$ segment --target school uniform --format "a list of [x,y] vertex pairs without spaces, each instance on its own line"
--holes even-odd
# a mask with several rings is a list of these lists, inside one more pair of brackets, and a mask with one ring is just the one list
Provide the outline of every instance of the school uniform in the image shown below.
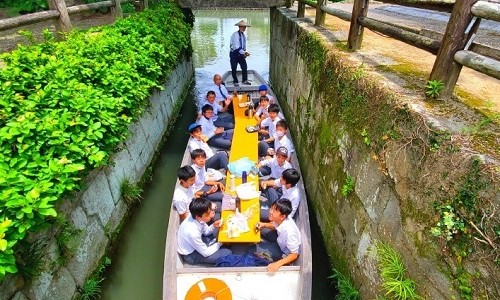
[[[266,195],[271,204],[281,198],[285,198],[290,200],[292,205],[292,212],[290,213],[289,217],[293,218],[301,201],[300,192],[297,186],[292,187],[287,189],[286,187],[281,184],[280,179],[275,179],[273,188],[269,188],[265,190]],[[281,188],[281,192],[276,189]]]
[[[262,160],[260,163],[261,167],[259,170],[264,176],[269,175],[270,175],[270,177],[275,179],[280,178],[284,170],[292,168],[292,166],[289,162],[285,160],[284,165],[280,166],[277,161],[275,157],[270,159]],[[267,166],[269,169],[268,171],[266,168]]]
[[223,108],[217,101],[217,100],[213,103],[208,102],[210,101],[205,100],[204,103],[203,101],[199,107],[198,112],[200,115],[202,112],[201,108],[205,105],[207,104],[212,106],[213,110],[213,114],[212,119],[213,122],[216,127],[224,127],[225,130],[232,129],[234,128],[234,123],[232,120],[232,116],[226,113],[222,113],[220,112]]
[[[200,191],[200,190],[205,192],[209,190],[213,187],[205,184],[205,183],[208,179],[207,171],[206,170],[205,166],[199,167],[195,164],[191,164],[192,168],[194,169],[196,174],[195,179],[195,183],[193,184],[193,188],[195,192]],[[213,202],[222,202],[222,198],[223,196],[221,192],[217,190],[217,192],[210,194],[205,197],[206,198]],[[217,206],[220,207],[220,205]]]
[[215,264],[218,258],[232,254],[231,250],[223,248],[221,248],[222,244],[215,241],[215,235],[217,231],[213,225],[208,226],[205,222],[200,222],[191,216],[190,216],[180,224],[177,236],[177,250],[187,263],[192,264]]
[[193,187],[193,186],[186,188],[180,185],[177,185],[179,186],[175,189],[172,202],[173,202],[173,206],[177,211],[180,215],[182,215],[189,211],[189,205],[194,197],[195,195],[195,191]]
[[266,253],[270,255],[273,259],[275,261],[279,260],[287,256],[292,253],[300,254],[301,238],[300,231],[292,218],[289,216],[280,224],[273,222],[273,224],[276,228],[277,236],[276,242],[267,241],[267,240],[257,244],[256,248],[256,252],[261,253]]
[[233,134],[233,130],[226,130],[222,133],[218,134],[214,133],[217,127],[214,124],[212,119],[208,119],[202,115],[197,121],[196,123],[201,126],[203,134],[209,139],[207,143],[211,146],[227,150],[229,150],[231,146]]
[[[278,116],[273,120],[269,117],[265,119],[261,122],[261,128],[268,127],[269,136],[274,136],[277,122],[281,120]],[[269,144],[264,141],[260,141],[258,144],[258,153],[259,157],[266,156],[267,154],[267,150],[274,145],[273,144],[273,143]]]
[[210,168],[218,170],[222,169],[226,169],[228,164],[228,156],[226,152],[222,151],[214,153],[210,146],[206,142],[197,139],[191,136],[188,141],[188,149],[190,153],[196,149],[201,149],[205,151],[207,159],[205,164],[206,168]]
[[294,149],[292,143],[288,137],[287,138],[286,133],[283,137],[279,138],[275,133],[274,138],[274,147],[275,151],[280,147],[285,147],[288,151],[289,158],[290,157],[294,151]]
[[237,71],[237,65],[239,64],[241,68],[242,72],[242,82],[245,83],[248,79],[247,66],[245,54],[247,41],[246,39],[246,35],[242,32],[238,30],[231,35],[230,42],[230,61],[231,69],[232,73],[233,83],[238,84]]

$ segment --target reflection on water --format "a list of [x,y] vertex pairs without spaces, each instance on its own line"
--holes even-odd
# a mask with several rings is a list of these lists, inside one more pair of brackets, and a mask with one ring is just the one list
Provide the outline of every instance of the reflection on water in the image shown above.
[[206,10],[194,12],[196,19],[191,37],[194,51],[194,59],[196,70],[196,93],[199,102],[204,97],[209,86],[213,83],[212,78],[215,73],[223,74],[225,72],[230,70],[229,53],[230,36],[239,29],[235,24],[243,19],[252,26],[246,29],[247,39],[247,50],[252,54],[247,59],[248,69],[252,69],[257,71],[262,75],[265,80],[268,80],[269,71],[269,41],[270,37],[269,18],[269,10]]

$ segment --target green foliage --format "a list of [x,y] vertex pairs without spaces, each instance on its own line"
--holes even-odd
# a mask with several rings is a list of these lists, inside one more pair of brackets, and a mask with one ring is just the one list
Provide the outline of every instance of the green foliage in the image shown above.
[[142,188],[133,183],[127,178],[126,178],[122,181],[121,186],[121,194],[126,203],[130,205],[141,201],[142,200],[142,196],[141,195],[143,191]]
[[56,236],[56,240],[59,251],[59,263],[64,266],[72,256],[73,256],[77,246],[76,241],[77,241],[77,237],[81,234],[81,230],[78,229],[71,224],[67,221],[65,221],[60,225],[62,229]]
[[48,9],[48,7],[47,0],[7,0],[1,5],[4,7],[9,7],[10,9],[9,14],[13,15],[30,13],[38,11],[40,11]]
[[122,5],[122,12],[126,14],[129,14],[135,12],[135,8],[133,4],[129,3],[126,3]]
[[439,97],[441,91],[444,87],[444,84],[439,80],[429,80],[428,82],[427,80],[426,91],[426,95],[430,97],[435,99]]
[[17,50],[0,56],[6,66],[0,70],[0,225],[0,281],[6,273],[17,273],[13,247],[31,231],[35,231],[57,215],[54,204],[60,199],[79,189],[80,179],[94,168],[105,165],[120,142],[124,141],[128,133],[128,125],[140,116],[148,104],[148,97],[152,89],[161,87],[160,83],[173,69],[181,57],[189,48],[191,27],[183,21],[184,15],[175,4],[167,5],[135,14],[112,25],[93,28],[87,31],[72,31],[65,42],[52,42],[50,35],[45,35],[45,41],[31,46],[20,46]]
[[436,205],[436,210],[439,215],[439,220],[434,227],[431,228],[431,234],[436,237],[444,239],[459,261],[473,251],[472,245],[473,235],[475,232],[470,223],[480,223],[482,216],[479,212],[478,204],[480,199],[479,192],[485,187],[485,183],[480,179],[480,162],[477,158],[471,162],[470,169],[456,195],[450,199]]
[[363,138],[363,143],[368,146],[370,146],[371,142],[369,135],[368,137],[368,133],[365,128],[361,131],[361,135]]
[[398,300],[411,299],[422,299],[415,291],[415,282],[411,279],[405,277],[405,273],[406,269],[400,256],[393,248],[386,244],[378,242],[376,248],[378,259],[378,266],[382,282],[382,287],[385,293],[385,297]]
[[339,271],[335,268],[332,269],[333,274],[327,278],[336,280],[337,284],[337,289],[338,293],[335,299],[338,300],[359,300],[360,298],[359,292],[350,279],[350,278],[344,275]]
[[81,294],[79,299],[82,300],[98,299],[100,298],[101,288],[101,283],[104,279],[97,279],[91,278],[86,281],[84,285],[80,291]]
[[459,268],[458,271],[455,282],[457,286],[460,293],[461,298],[466,300],[470,300],[473,299],[472,294],[473,289],[472,289],[470,281],[472,276],[466,271],[462,268]]
[[343,196],[346,196],[350,194],[354,189],[354,183],[355,185],[354,179],[350,176],[348,175],[344,184],[342,187],[341,192]]

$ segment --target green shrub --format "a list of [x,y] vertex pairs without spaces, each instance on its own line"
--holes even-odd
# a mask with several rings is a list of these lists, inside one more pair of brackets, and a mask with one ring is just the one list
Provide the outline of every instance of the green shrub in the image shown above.
[[0,4],[0,7],[9,7],[10,9],[9,14],[12,15],[25,14],[48,9],[48,5],[47,0],[6,0],[4,3]]
[[0,71],[0,280],[7,273],[17,273],[13,251],[13,247],[31,231],[35,231],[58,214],[54,208],[56,202],[79,188],[80,179],[93,169],[107,164],[110,156],[127,136],[129,124],[143,113],[148,104],[148,97],[152,89],[159,88],[162,81],[171,71],[184,53],[190,49],[190,26],[183,21],[184,15],[175,4],[168,4],[136,14],[108,26],[93,28],[87,31],[72,31],[64,42],[54,42],[46,36],[45,42],[29,46],[21,46],[15,51],[0,56],[6,65]]
[[341,189],[341,194],[344,196],[346,196],[350,194],[354,189],[354,185],[355,183],[353,178],[352,177],[348,175],[344,184]]
[[338,300],[359,300],[360,298],[359,292],[352,282],[349,277],[345,276],[339,271],[335,268],[332,269],[333,274],[327,278],[336,280],[337,284],[337,289],[338,293],[335,299]]

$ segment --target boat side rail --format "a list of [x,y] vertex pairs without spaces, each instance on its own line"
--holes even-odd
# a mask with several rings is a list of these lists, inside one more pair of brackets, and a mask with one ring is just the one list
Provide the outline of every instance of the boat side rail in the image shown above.
[[[260,267],[211,267],[208,266],[204,267],[193,267],[189,268],[187,267],[176,270],[178,274],[193,273],[237,273],[254,272],[252,273],[259,272],[268,273],[267,269],[268,268],[264,266]],[[279,272],[286,271],[294,271],[299,272],[301,268],[297,265],[298,266],[284,266],[279,269]]]

